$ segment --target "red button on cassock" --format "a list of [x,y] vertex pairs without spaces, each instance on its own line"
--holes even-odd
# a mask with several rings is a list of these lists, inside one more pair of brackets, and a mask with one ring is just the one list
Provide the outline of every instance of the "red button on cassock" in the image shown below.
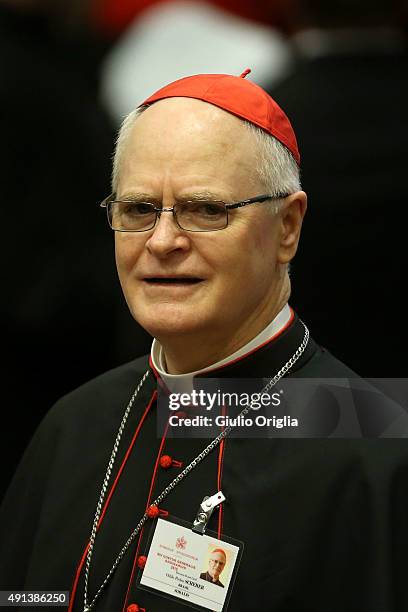
[[147,559],[147,557],[142,555],[140,555],[137,560],[137,564],[140,569],[143,569],[145,566]]
[[183,462],[180,461],[172,458],[171,456],[167,455],[162,455],[159,462],[161,467],[164,469],[168,469],[171,467],[181,468],[183,466]]
[[148,517],[152,519],[157,517],[159,514],[159,510],[157,506],[153,505],[148,508],[147,512],[146,512]]
[[140,612],[140,609],[138,605],[136,604],[132,604],[127,607],[127,612]]
[[171,467],[172,465],[172,457],[168,455],[162,455],[160,459],[160,465],[163,469],[167,469]]

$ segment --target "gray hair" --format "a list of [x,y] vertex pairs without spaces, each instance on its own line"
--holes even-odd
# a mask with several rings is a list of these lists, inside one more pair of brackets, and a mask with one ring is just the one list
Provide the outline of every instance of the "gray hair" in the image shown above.
[[300,170],[294,158],[287,148],[277,139],[257,126],[249,122],[244,121],[247,128],[255,138],[257,143],[259,164],[256,170],[258,176],[268,194],[274,195],[280,193],[294,193],[301,189],[300,174]]
[[[259,164],[256,171],[267,193],[274,195],[280,193],[294,193],[301,188],[299,167],[288,149],[275,138],[260,128],[249,122],[244,121],[247,128],[253,135],[256,140],[259,153]],[[125,149],[132,129],[137,118],[149,106],[145,105],[138,108],[130,113],[124,120],[118,134],[113,160],[112,185],[112,191],[116,192],[118,186],[119,174]]]
[[145,105],[138,108],[130,112],[123,121],[119,130],[114,153],[113,156],[112,183],[112,192],[116,194],[119,180],[119,174],[125,150],[129,139],[130,133],[138,116],[149,106]]

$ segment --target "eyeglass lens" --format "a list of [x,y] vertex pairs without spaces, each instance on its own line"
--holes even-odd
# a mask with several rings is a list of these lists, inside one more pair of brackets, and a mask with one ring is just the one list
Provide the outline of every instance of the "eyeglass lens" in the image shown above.
[[[174,207],[174,213],[177,222],[180,227],[188,231],[208,231],[222,229],[227,226],[227,209],[225,203],[212,201],[198,201],[194,202],[189,202],[177,203]],[[157,215],[162,213],[156,211],[154,205],[150,203],[138,202],[128,202],[114,201],[109,204],[108,213],[109,218],[112,229],[120,231],[145,231],[153,228],[156,222]]]

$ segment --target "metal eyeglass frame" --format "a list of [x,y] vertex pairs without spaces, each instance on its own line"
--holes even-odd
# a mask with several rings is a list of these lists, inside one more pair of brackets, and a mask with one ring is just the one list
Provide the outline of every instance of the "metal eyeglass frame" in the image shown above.
[[109,216],[109,204],[116,202],[131,203],[133,200],[116,200],[116,193],[111,194],[101,202],[100,207],[106,208],[108,221],[109,225],[113,231],[139,233],[142,232],[149,231],[155,227],[160,216],[164,212],[171,212],[173,215],[174,221],[181,230],[191,232],[200,232],[219,231],[228,227],[229,218],[228,213],[229,210],[240,208],[255,203],[261,203],[271,199],[274,200],[283,199],[289,196],[291,194],[284,192],[280,192],[274,195],[262,195],[229,204],[222,202],[225,206],[227,215],[226,218],[226,225],[220,228],[204,230],[193,230],[183,228],[179,223],[174,209],[177,203],[173,207],[167,208],[160,208],[156,207],[150,202],[137,202],[140,203],[150,204],[156,215],[153,226],[140,230],[136,230],[114,229],[111,224]]

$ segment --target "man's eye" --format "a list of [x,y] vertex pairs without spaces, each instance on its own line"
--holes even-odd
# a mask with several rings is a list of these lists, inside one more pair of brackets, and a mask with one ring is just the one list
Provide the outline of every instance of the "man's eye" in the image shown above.
[[123,208],[123,213],[130,216],[142,216],[153,213],[154,209],[151,204],[142,202],[125,202]]
[[219,217],[225,215],[225,207],[223,204],[216,202],[196,202],[194,203],[190,203],[189,206],[190,211],[194,214],[203,217]]

